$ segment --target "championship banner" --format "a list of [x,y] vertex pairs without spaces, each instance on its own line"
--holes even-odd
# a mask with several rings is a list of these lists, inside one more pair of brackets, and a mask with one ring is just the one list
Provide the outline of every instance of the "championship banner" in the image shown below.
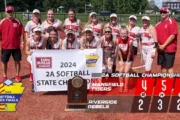
[[91,79],[91,73],[101,73],[102,71],[102,49],[87,49],[83,50],[37,50],[33,51],[32,58],[32,64],[34,83],[34,88],[36,92],[39,91],[67,91],[67,88],[68,80],[73,78],[75,76],[80,76],[85,79],[87,79],[88,85],[88,89]]

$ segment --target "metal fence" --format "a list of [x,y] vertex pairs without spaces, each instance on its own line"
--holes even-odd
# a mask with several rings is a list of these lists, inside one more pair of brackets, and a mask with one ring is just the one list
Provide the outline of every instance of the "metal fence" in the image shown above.
[[[15,15],[16,18],[21,20],[23,24],[24,22],[24,25],[27,21],[31,19],[32,15],[32,13],[22,12],[16,12]],[[128,14],[118,14],[118,23],[128,23],[128,20],[130,15]],[[90,14],[81,13],[77,13],[77,18],[81,20],[84,25],[88,20],[88,15]],[[151,24],[155,25],[157,23],[160,21],[160,15],[148,15],[151,19]],[[109,16],[103,16],[97,15],[99,19],[102,23],[107,23],[109,20]],[[67,14],[60,13],[62,14],[57,13],[56,16],[56,18],[61,19],[59,20],[63,21],[67,18]],[[141,24],[141,19],[143,15],[136,14],[136,15],[138,19],[137,24]],[[46,14],[48,13],[42,12],[41,15],[41,19],[42,21],[46,19]],[[3,12],[2,11],[0,16],[2,20],[5,16],[5,13]],[[171,16],[174,17],[176,16]]]

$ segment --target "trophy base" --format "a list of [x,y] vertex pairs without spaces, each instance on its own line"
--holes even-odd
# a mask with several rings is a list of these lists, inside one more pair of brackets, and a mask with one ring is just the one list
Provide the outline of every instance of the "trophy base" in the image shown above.
[[86,111],[87,107],[87,103],[74,103],[70,104],[70,103],[66,105],[65,111]]

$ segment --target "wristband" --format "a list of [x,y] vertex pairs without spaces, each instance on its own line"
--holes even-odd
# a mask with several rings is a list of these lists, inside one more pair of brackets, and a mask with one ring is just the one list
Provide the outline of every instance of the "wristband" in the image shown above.
[[153,49],[152,52],[156,52],[156,49]]
[[128,60],[127,58],[126,62],[130,62],[129,58]]
[[157,48],[158,47],[158,43],[156,42],[154,42],[154,48]]

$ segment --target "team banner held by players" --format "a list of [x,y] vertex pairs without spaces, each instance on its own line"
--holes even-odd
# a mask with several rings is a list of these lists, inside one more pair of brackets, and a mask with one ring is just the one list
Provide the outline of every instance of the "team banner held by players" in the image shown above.
[[37,50],[33,51],[32,58],[33,67],[33,71],[34,83],[35,91],[67,91],[67,88],[68,80],[73,78],[74,76],[78,75],[88,80],[88,88],[91,78],[91,73],[101,73],[102,71],[102,49],[87,49],[85,50]]

